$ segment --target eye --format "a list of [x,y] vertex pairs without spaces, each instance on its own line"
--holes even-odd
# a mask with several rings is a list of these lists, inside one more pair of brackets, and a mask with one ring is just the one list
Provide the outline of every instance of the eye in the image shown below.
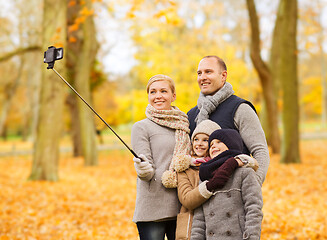
[[200,76],[201,74],[201,72],[197,72],[197,75]]

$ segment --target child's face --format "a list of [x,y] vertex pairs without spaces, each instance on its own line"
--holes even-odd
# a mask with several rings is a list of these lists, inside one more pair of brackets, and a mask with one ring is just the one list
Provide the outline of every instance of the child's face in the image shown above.
[[217,156],[221,153],[227,150],[228,150],[228,148],[224,143],[217,139],[213,139],[211,142],[209,153],[210,157],[213,158]]
[[205,134],[201,133],[200,133],[196,135],[195,136],[193,140],[193,151],[197,157],[203,157],[207,156],[208,146],[208,144],[209,136]]

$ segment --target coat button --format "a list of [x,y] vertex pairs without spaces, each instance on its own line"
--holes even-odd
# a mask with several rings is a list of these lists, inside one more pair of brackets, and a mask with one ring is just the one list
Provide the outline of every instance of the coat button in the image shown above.
[[216,214],[214,212],[210,212],[210,216],[212,217]]
[[227,211],[226,215],[229,219],[231,216],[232,215],[228,212]]
[[227,236],[231,236],[232,232],[231,234],[231,231],[227,230],[229,231],[226,232]]
[[215,233],[211,232],[210,231],[209,236],[213,237],[211,236],[214,236],[214,234]]

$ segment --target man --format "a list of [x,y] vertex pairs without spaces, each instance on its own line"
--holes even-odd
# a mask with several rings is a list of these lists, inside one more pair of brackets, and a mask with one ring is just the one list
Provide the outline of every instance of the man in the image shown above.
[[198,101],[196,106],[187,113],[190,124],[191,136],[197,124],[206,119],[209,119],[219,124],[223,129],[228,128],[237,130],[240,134],[245,145],[244,152],[252,155],[259,162],[259,168],[256,172],[261,184],[263,183],[268,170],[270,159],[265,135],[254,107],[250,102],[240,98],[235,95],[231,84],[226,82],[227,76],[227,68],[223,60],[216,56],[206,56],[199,63],[197,72],[198,76],[197,80],[201,91]]

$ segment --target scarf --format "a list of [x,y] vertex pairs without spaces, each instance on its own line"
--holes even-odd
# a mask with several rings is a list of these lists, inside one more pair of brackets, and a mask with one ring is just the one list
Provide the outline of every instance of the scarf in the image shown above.
[[175,130],[175,141],[176,141],[173,154],[169,168],[162,176],[162,182],[164,186],[168,188],[172,188],[177,187],[177,175],[175,171],[175,167],[177,166],[179,161],[182,159],[186,161],[185,157],[189,155],[191,146],[189,135],[190,131],[188,118],[186,114],[178,109],[177,107],[173,106],[171,110],[158,110],[149,104],[146,109],[146,114],[147,118],[154,122],[158,124]]
[[201,164],[199,170],[199,174],[201,181],[210,180],[213,176],[213,172],[217,169],[228,159],[232,157],[234,157],[242,153],[241,151],[237,150],[226,150],[217,156],[207,162]]
[[213,95],[205,95],[201,92],[197,102],[197,106],[200,111],[195,120],[197,124],[198,124],[204,120],[209,118],[210,114],[214,111],[216,110],[216,109],[219,105],[221,103],[234,94],[234,91],[231,84],[227,82],[226,82],[223,87],[219,90]]

